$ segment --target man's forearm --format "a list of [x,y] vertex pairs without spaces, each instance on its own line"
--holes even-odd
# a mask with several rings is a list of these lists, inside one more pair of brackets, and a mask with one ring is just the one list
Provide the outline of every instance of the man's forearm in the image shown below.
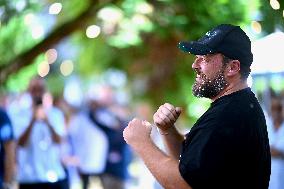
[[182,143],[184,140],[184,136],[180,134],[174,126],[163,132],[161,131],[160,133],[163,139],[164,144],[166,147],[167,151],[171,157],[172,157],[177,160],[178,160],[180,155]]
[[134,149],[140,156],[150,171],[153,175],[165,189],[177,189],[175,188],[184,189],[191,189],[191,188],[184,180],[180,174],[178,166],[179,166],[179,161],[176,159],[169,156],[164,153],[151,141],[149,142],[143,143],[143,146],[137,149]]
[[18,143],[20,146],[25,146],[27,143],[30,137],[31,131],[35,122],[35,119],[32,119],[27,128],[24,132],[19,138]]

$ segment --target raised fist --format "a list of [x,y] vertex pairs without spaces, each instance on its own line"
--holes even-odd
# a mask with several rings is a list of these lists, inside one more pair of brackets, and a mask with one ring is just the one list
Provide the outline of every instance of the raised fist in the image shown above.
[[151,124],[147,121],[143,120],[145,121],[135,118],[133,120],[129,122],[128,126],[124,129],[123,134],[124,139],[127,143],[128,144],[134,148],[144,147],[143,146],[144,142],[148,142],[146,141],[150,140],[150,136],[152,128]]
[[175,107],[172,105],[168,103],[164,103],[166,104],[161,105],[154,115],[153,118],[154,122],[159,129],[163,131],[165,131],[172,127],[177,120],[181,112],[181,108],[177,107]]

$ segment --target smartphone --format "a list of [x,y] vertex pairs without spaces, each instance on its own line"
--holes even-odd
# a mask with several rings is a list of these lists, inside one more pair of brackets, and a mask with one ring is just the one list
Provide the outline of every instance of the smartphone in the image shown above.
[[42,98],[34,98],[35,104],[37,106],[43,105],[42,104]]

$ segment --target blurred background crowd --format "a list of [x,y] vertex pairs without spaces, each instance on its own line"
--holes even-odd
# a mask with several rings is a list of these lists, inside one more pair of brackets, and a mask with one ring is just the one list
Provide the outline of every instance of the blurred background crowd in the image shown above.
[[[3,134],[4,143],[8,141],[15,144],[7,146],[7,152],[3,153],[4,160],[8,158],[13,161],[6,162],[11,165],[9,170],[3,168],[1,171],[5,171],[16,177],[13,184],[21,188],[55,188],[53,189],[81,188],[85,189],[90,188],[118,189],[129,188],[136,186],[144,187],[141,179],[147,179],[144,174],[144,168],[140,166],[139,160],[134,157],[132,151],[125,142],[122,135],[123,129],[127,126],[129,119],[134,116],[144,117],[146,119],[151,119],[149,109],[145,104],[140,106],[135,111],[131,110],[127,104],[121,103],[118,99],[116,92],[111,85],[105,84],[97,85],[95,91],[88,92],[80,106],[75,106],[70,104],[62,97],[54,98],[47,89],[45,81],[42,77],[36,76],[30,80],[27,90],[24,92],[15,96],[1,96],[1,138]],[[150,178],[154,187],[154,180]]]
[[[284,34],[284,0],[260,0],[242,1],[218,0],[214,1],[162,0],[151,1],[141,0],[40,0],[0,0],[0,150],[0,184],[5,188],[24,188],[121,189],[135,188],[160,189],[159,185],[123,140],[122,133],[128,122],[135,116],[152,121],[152,115],[161,104],[168,102],[182,107],[182,114],[178,124],[180,131],[188,131],[196,120],[210,105],[210,101],[193,97],[191,87],[195,77],[191,67],[194,57],[180,52],[177,48],[178,41],[195,40],[206,31],[221,23],[229,23],[241,26],[251,39],[254,58],[248,83],[257,96],[262,106],[266,116],[272,156],[272,169],[270,189],[283,189],[284,167],[284,68],[283,64]],[[154,128],[152,136],[162,149],[160,136]]]

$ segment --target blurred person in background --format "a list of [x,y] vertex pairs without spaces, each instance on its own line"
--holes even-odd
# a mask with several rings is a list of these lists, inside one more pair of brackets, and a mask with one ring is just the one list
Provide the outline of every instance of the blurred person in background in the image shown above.
[[153,142],[150,136],[152,128],[151,123],[135,118],[129,123],[123,134],[126,141],[140,156],[148,168],[162,186],[168,189],[206,189],[210,188],[227,189],[268,189],[271,160],[265,116],[256,97],[247,84],[247,78],[250,72],[250,66],[253,60],[253,56],[251,52],[251,41],[243,30],[238,26],[227,24],[221,24],[209,31],[197,41],[179,42],[179,48],[185,52],[196,55],[192,68],[197,75],[192,90],[193,94],[197,97],[203,97],[211,99],[212,103],[208,110],[201,116],[186,135],[180,134],[176,127],[175,123],[180,115],[181,109],[168,103],[162,104],[153,116],[154,122],[163,138],[168,153],[163,153]]
[[0,107],[0,188],[3,189],[16,189],[15,174],[16,164],[15,155],[15,150],[16,144],[14,138],[13,131],[10,119],[9,119],[8,115],[4,109]]
[[105,169],[109,146],[107,137],[105,133],[91,120],[90,116],[92,100],[89,100],[87,107],[74,113],[71,118],[69,124],[68,132],[71,146],[72,150],[72,155],[78,159],[78,162],[76,166],[77,170],[82,182],[82,189],[88,189],[90,185],[90,178],[100,178]]
[[131,162],[132,154],[128,146],[125,142],[122,135],[123,131],[127,124],[128,120],[128,113],[127,108],[123,107],[116,102],[115,95],[114,91],[111,86],[107,85],[102,85],[99,91],[98,98],[92,102],[91,107],[91,111],[89,112],[89,116],[93,123],[99,127],[103,131],[107,137],[109,146],[107,156],[105,169],[101,177],[102,183],[104,189],[123,189],[126,187],[126,183],[129,178],[128,167],[129,163]]
[[0,87],[0,107],[5,108],[6,108],[8,101],[8,95],[6,95],[4,91],[3,93]]
[[[161,189],[163,188],[159,183],[147,169],[147,167],[143,163],[141,158],[137,158],[137,159],[144,169],[141,171],[140,175],[140,187],[147,188]],[[140,118],[143,120],[151,120],[154,112],[153,113],[153,108],[149,102],[144,101],[139,103],[135,106],[135,116]],[[153,141],[158,148],[165,152],[166,152],[165,146],[163,145],[163,141],[161,136],[156,128],[153,128],[152,132],[151,133],[151,138],[153,138]],[[145,168],[145,172],[144,170]]]
[[275,95],[271,97],[270,108],[270,115],[267,120],[268,132],[270,146],[271,156],[271,174],[269,186],[269,189],[282,189],[284,186],[284,179],[283,181],[284,175],[284,115],[283,117],[284,110],[282,100],[281,98]]
[[57,94],[57,95],[53,97],[53,104],[54,106],[62,111],[65,119],[65,134],[61,139],[60,149],[61,155],[62,163],[64,167],[66,175],[66,183],[68,180],[68,184],[71,189],[78,181],[78,177],[76,168],[78,165],[79,160],[78,159],[74,154],[71,139],[69,132],[69,125],[72,115],[76,110],[76,108],[75,108],[68,103],[65,99],[62,94]]
[[65,189],[69,187],[66,181],[66,175],[61,161],[60,150],[60,143],[65,133],[64,118],[63,113],[57,108],[53,107],[52,102],[52,95],[46,95],[46,88],[44,78],[36,77],[31,79],[28,88],[28,93],[22,97],[22,102],[11,107],[9,111],[18,144],[17,152],[18,156],[18,170],[17,181],[18,179],[20,189]]

